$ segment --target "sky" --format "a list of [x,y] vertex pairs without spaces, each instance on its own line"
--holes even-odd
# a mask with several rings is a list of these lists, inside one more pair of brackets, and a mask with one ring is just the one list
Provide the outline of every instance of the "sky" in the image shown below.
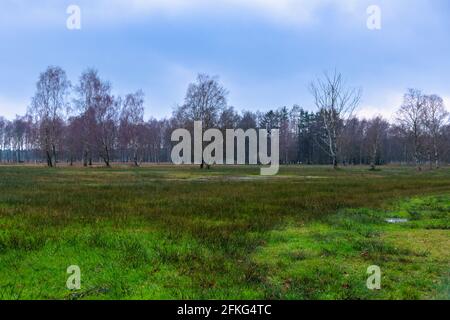
[[[229,91],[228,102],[238,110],[263,111],[296,104],[308,110],[315,110],[308,86],[311,81],[327,72],[336,70],[342,73],[349,87],[362,87],[363,95],[358,114],[365,117],[380,115],[391,118],[402,102],[402,97],[407,88],[418,88],[427,93],[440,94],[450,108],[450,1],[444,0],[154,0],[0,0],[0,114],[10,119],[25,113],[33,95],[38,77],[49,65],[60,66],[66,71],[72,83],[76,84],[81,73],[88,67],[96,68],[102,78],[111,81],[115,95],[121,95],[141,89],[145,92],[146,117],[167,118],[176,106],[182,103],[188,84],[194,80],[199,72],[216,76]],[[372,30],[367,27],[367,7],[377,5],[381,11],[381,30]],[[67,9],[71,4],[80,7],[81,29],[67,29]]]

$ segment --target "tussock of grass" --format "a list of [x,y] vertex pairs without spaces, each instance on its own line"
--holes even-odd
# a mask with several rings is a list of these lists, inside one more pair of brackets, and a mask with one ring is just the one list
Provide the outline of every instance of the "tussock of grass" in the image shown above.
[[[292,226],[283,231],[273,231],[268,245],[260,249],[253,258],[270,270],[265,280],[270,298],[345,299],[401,299],[450,298],[448,294],[448,272],[450,268],[450,234],[443,230],[429,230],[428,226],[434,220],[449,220],[450,213],[447,209],[450,202],[450,196],[412,198],[393,207],[392,211],[368,209],[348,209],[322,219],[318,222],[301,227]],[[366,271],[370,265],[379,265],[382,270],[382,291],[372,291],[365,289]],[[397,216],[400,210],[402,216],[415,217],[414,221],[399,225],[389,225],[384,221],[385,217]]]

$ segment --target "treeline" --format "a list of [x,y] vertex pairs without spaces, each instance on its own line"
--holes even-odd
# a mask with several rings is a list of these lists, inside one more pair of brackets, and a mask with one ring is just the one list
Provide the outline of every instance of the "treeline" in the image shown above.
[[194,83],[189,85],[184,102],[176,108],[169,119],[154,119],[144,120],[144,93],[140,90],[121,97],[112,95],[111,83],[100,78],[97,70],[87,69],[74,85],[69,81],[64,70],[58,67],[50,67],[39,76],[34,96],[25,116],[17,116],[12,122],[0,116],[0,163],[46,163],[50,168],[60,163],[74,164],[78,162],[88,166],[101,161],[108,167],[114,162],[129,163],[138,166],[143,162],[152,163],[171,162],[170,156],[172,147],[171,134],[176,128],[191,128],[194,121],[201,120],[205,130],[209,128],[229,129],[238,128],[246,130],[251,128],[280,129],[280,161],[284,164],[297,164],[370,165],[373,169],[377,165],[392,163],[415,164],[419,169],[426,165],[437,168],[443,162],[450,163],[450,130],[449,117],[442,98],[436,95],[428,95],[414,89],[408,90],[396,115],[396,120],[391,123],[381,117],[362,119],[355,117],[353,112],[359,105],[360,91],[346,86],[340,74],[334,73],[312,82],[310,87],[315,103],[315,111],[310,111],[300,106],[284,107],[266,112],[237,111],[227,103],[228,92],[215,77],[200,74]]

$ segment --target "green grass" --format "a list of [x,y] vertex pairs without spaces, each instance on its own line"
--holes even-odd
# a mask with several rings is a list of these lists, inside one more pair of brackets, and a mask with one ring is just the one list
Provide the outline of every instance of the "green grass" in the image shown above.
[[[216,167],[208,171],[192,167],[155,166],[140,168],[117,167],[113,169],[55,168],[2,166],[0,170],[0,299],[436,299],[449,298],[450,250],[450,170],[444,169],[428,172],[416,172],[413,168],[388,167],[372,172],[363,167],[345,168],[335,171],[327,167],[282,167],[279,175],[274,177],[260,177],[258,167]],[[71,265],[81,266],[82,290],[71,291],[66,288],[66,268]],[[367,267],[378,264],[382,271],[382,289],[374,291],[366,289]],[[385,218],[408,218],[405,224],[387,224]]]

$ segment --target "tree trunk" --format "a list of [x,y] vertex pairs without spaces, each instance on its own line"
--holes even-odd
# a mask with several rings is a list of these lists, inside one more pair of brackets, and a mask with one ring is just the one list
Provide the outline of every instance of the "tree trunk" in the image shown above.
[[333,168],[336,169],[338,168],[338,163],[336,155],[333,155]]
[[[418,171],[422,171],[421,164],[420,166],[420,161],[419,146],[419,138],[417,134],[418,133],[415,133],[414,136],[414,155],[416,167]],[[416,130],[414,131],[416,132]]]
[[56,167],[56,149],[55,145],[52,145],[52,165]]
[[138,167],[140,166],[138,160],[138,153],[136,148],[135,147],[133,156],[134,164],[137,168]]
[[104,147],[105,154],[103,158],[104,161],[107,167],[110,167],[110,159],[109,150],[107,146]]
[[433,169],[433,165],[432,154],[431,149],[428,153],[429,167],[431,171]]
[[88,166],[88,152],[89,151],[85,150],[83,152],[83,166],[86,167]]
[[371,158],[371,161],[370,166],[372,171],[375,171],[376,169],[376,163],[378,151],[378,141],[374,146]]
[[433,144],[434,149],[434,153],[435,167],[437,169],[439,169],[439,153],[437,143],[435,138]]
[[52,162],[51,155],[49,151],[47,149],[46,153],[47,159],[47,163],[48,167],[53,167]]
[[417,171],[422,171],[421,165],[420,164],[420,160],[418,155],[416,151],[415,153],[415,157],[414,155],[416,167]]

